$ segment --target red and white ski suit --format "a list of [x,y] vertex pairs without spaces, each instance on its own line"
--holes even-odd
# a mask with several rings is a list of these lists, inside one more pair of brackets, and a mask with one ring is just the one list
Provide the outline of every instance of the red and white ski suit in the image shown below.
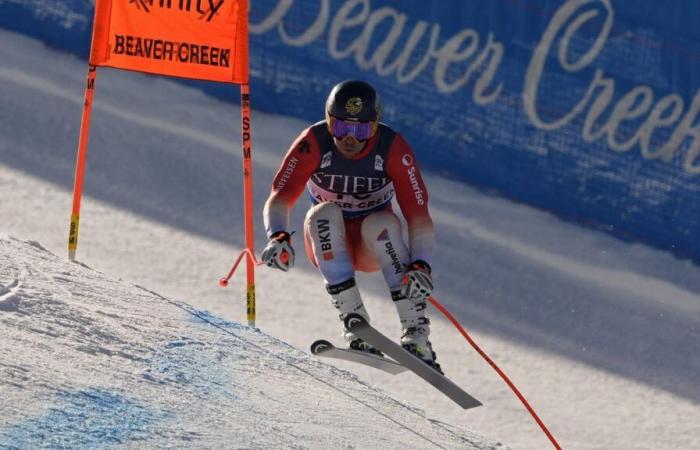
[[[323,120],[303,131],[289,149],[273,181],[271,192],[264,209],[264,222],[268,236],[276,232],[289,230],[289,211],[305,189],[312,202],[304,223],[304,236],[306,252],[312,263],[318,267],[328,285],[335,285],[353,277],[355,270],[367,272],[381,270],[391,291],[399,288],[402,274],[409,263],[419,259],[430,263],[433,245],[433,225],[428,208],[428,194],[413,151],[401,135],[384,124],[379,124],[378,130],[361,152],[352,159],[344,158],[336,147]],[[408,228],[408,246],[403,242],[401,222],[392,210],[392,199],[395,196]]]

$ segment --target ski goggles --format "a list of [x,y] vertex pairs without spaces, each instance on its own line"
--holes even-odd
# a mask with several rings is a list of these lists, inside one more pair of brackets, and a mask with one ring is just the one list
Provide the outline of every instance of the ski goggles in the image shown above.
[[367,140],[374,135],[377,125],[375,121],[362,122],[354,121],[348,121],[337,118],[333,116],[329,116],[329,130],[334,137],[341,139],[349,135],[354,137],[359,141],[363,141]]

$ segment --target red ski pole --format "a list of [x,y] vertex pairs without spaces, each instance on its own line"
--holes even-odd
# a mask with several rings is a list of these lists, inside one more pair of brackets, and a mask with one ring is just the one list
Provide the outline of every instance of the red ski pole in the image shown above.
[[561,450],[561,447],[543,422],[520,391],[501,369],[495,363],[476,343],[467,332],[449,311],[433,297],[429,297],[429,302],[439,310],[459,331],[467,341],[477,352],[498,374],[509,387],[522,403],[557,450]]

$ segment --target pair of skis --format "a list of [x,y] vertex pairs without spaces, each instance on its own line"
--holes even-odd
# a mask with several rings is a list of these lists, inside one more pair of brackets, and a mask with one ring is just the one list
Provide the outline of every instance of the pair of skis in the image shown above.
[[326,340],[316,340],[311,347],[311,352],[316,356],[335,358],[363,364],[382,370],[393,375],[399,374],[408,370],[422,378],[464,409],[468,409],[482,405],[480,402],[443,375],[387,337],[371,326],[361,315],[351,314],[345,318],[345,325],[347,329],[394,360],[367,352],[338,348]]

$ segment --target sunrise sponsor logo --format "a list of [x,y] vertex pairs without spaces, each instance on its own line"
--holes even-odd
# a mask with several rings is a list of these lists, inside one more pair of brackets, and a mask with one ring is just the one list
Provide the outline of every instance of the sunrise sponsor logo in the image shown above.
[[417,205],[425,205],[425,197],[423,191],[420,186],[418,180],[416,172],[416,167],[412,164],[414,164],[414,160],[412,156],[408,154],[403,154],[401,161],[404,166],[408,167],[407,172],[412,190],[413,190]]

